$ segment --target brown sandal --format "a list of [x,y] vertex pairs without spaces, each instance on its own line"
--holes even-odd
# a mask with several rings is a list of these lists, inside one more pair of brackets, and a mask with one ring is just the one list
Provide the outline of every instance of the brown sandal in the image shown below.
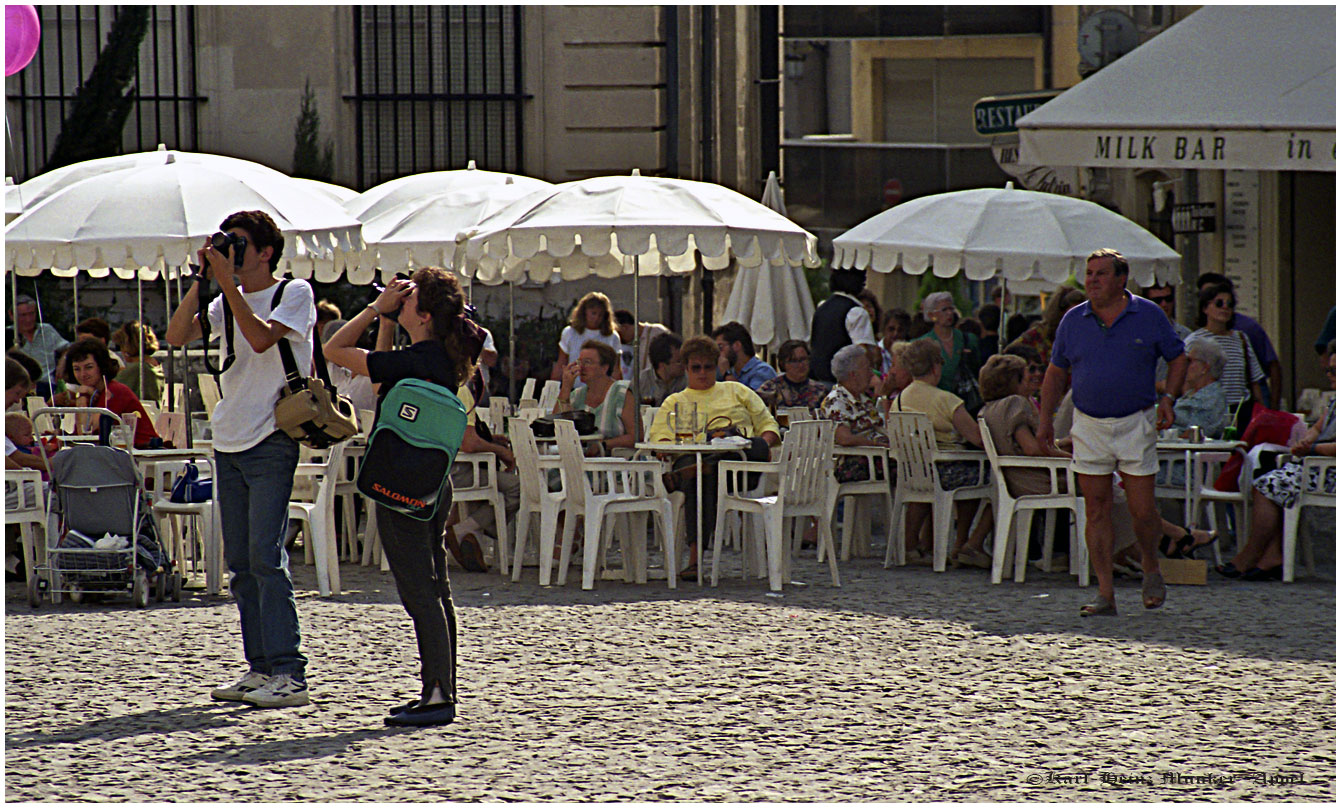
[[444,529],[444,540],[448,548],[459,565],[468,572],[488,572],[488,566],[484,561],[481,547],[473,535],[467,534],[464,539],[458,539],[453,528],[449,526]]

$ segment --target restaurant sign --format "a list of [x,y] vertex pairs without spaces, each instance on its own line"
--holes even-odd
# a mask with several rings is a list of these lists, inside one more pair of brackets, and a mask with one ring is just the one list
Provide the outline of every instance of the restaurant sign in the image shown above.
[[1062,90],[1048,90],[1038,92],[986,97],[978,100],[973,107],[974,124],[977,135],[988,136],[1011,133],[1016,131],[1015,121],[1060,94]]
[[1190,234],[1211,233],[1215,232],[1216,212],[1216,206],[1214,202],[1201,202],[1197,203],[1175,204],[1172,209],[1171,216],[1173,230],[1175,234]]
[[1277,130],[1183,129],[1039,129],[1020,127],[1021,161],[1037,164],[1121,168],[1170,168],[1189,169],[1307,171],[1335,171],[1335,130]]

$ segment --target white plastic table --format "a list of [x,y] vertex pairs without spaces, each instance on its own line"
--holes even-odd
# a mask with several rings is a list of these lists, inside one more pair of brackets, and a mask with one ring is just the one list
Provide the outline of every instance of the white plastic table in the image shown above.
[[[696,470],[695,481],[697,499],[696,516],[697,528],[695,540],[695,562],[698,585],[703,586],[702,532],[704,520],[702,490],[702,459],[705,454],[731,451],[733,447],[703,443],[681,443],[659,442],[640,442],[635,444],[635,450],[671,454],[694,454]],[[678,574],[678,558],[666,560],[667,575]]]

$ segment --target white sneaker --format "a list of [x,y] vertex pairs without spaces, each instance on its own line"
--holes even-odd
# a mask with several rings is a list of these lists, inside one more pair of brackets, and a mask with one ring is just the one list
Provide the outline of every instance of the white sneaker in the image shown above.
[[211,691],[211,699],[225,701],[242,701],[245,695],[259,688],[268,682],[270,676],[254,671],[250,671],[232,686],[219,688]]
[[306,682],[297,680],[289,673],[273,675],[261,686],[245,694],[242,698],[244,702],[260,707],[283,707],[302,706],[310,703]]

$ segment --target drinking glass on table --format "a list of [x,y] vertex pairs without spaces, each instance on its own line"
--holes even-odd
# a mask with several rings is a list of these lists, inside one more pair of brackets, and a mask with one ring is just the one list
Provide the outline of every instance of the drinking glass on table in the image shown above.
[[692,443],[695,435],[698,430],[698,416],[697,405],[682,406],[677,404],[672,414],[672,424],[675,436],[675,443],[680,444]]

